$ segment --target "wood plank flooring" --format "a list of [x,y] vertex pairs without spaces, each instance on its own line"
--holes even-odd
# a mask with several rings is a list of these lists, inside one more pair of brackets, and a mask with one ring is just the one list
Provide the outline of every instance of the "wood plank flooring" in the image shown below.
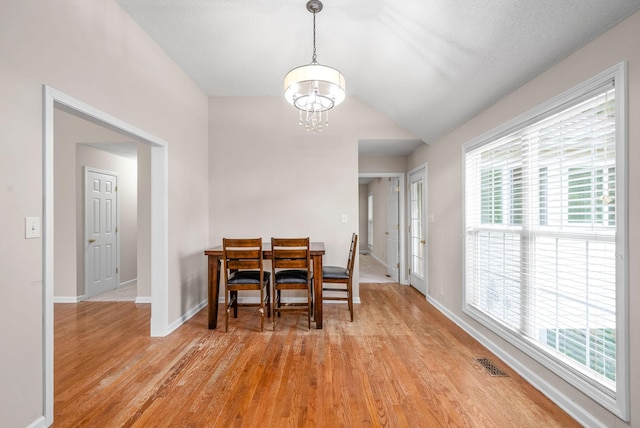
[[[448,427],[570,427],[580,425],[432,307],[413,288],[392,284],[360,284],[361,304],[355,306],[355,322],[349,322],[346,304],[324,304],[324,330],[307,330],[305,316],[285,313],[278,321],[277,330],[260,332],[258,312],[252,308],[240,308],[239,319],[231,319],[229,332],[207,329],[206,308],[166,338],[149,338],[150,306],[124,302],[87,302],[55,305],[54,427]],[[509,375],[505,377],[491,377],[473,358],[488,357]],[[224,326],[223,310],[217,324]]]

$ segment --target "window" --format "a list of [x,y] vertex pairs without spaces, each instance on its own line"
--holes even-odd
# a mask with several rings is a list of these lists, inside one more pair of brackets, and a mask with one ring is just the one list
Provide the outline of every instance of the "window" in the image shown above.
[[509,123],[489,136],[467,143],[464,148],[465,176],[465,312],[508,340],[624,419],[628,421],[628,330],[623,296],[627,294],[626,231],[626,210],[624,154],[627,150],[624,135],[624,90],[619,90],[623,75],[622,65],[597,77],[540,108]]

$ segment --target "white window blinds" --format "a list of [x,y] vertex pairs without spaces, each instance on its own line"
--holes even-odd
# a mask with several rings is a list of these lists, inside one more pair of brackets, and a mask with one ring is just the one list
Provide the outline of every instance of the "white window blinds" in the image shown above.
[[617,388],[617,346],[619,342],[617,320],[617,231],[617,188],[616,91],[612,78],[600,85],[529,119],[517,126],[465,149],[465,309],[486,325],[522,344],[521,348],[534,350],[534,354],[541,355],[607,395],[615,396]]

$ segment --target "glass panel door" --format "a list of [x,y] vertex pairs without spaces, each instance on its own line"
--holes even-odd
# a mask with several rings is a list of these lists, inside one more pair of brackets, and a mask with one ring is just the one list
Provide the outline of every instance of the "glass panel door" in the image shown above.
[[426,205],[425,200],[425,167],[409,174],[409,211],[410,221],[409,236],[410,268],[409,283],[426,296],[427,291],[426,286],[426,270],[427,252],[425,210]]

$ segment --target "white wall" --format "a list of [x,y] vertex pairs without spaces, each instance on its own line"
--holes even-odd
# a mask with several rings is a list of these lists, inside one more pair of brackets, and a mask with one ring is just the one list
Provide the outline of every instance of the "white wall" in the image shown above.
[[[596,422],[608,427],[640,426],[640,371],[634,363],[640,359],[639,311],[630,310],[631,412],[631,423],[625,423],[473,320],[462,313],[462,229],[462,145],[534,107],[552,98],[624,60],[628,61],[629,113],[629,235],[630,285],[629,308],[640,307],[640,294],[637,287],[640,282],[640,266],[637,262],[640,250],[640,227],[636,221],[640,216],[640,199],[637,194],[637,186],[640,181],[640,122],[637,115],[640,110],[640,50],[637,45],[640,38],[640,12],[636,14],[522,87],[433,145],[421,148],[410,157],[410,169],[427,161],[429,165],[428,189],[429,209],[437,222],[430,224],[429,279],[429,298],[491,341],[547,384],[547,391],[564,394],[572,405],[585,409]],[[445,293],[442,297],[437,292],[441,287]]]
[[206,263],[202,253],[208,245],[208,116],[207,97],[149,38],[113,0],[60,0],[53,2],[24,0],[0,2],[0,134],[0,222],[3,228],[3,238],[0,244],[0,271],[3,279],[0,288],[0,341],[2,345],[0,372],[0,426],[25,427],[43,416],[43,326],[42,239],[24,239],[24,216],[43,217],[42,156],[43,137],[42,85],[45,84],[166,141],[168,145],[169,206],[168,210],[168,253],[169,321],[173,322],[206,297]]
[[369,156],[359,158],[359,173],[365,173],[369,174],[376,173],[395,173],[408,171],[407,165],[408,165],[408,156]]

